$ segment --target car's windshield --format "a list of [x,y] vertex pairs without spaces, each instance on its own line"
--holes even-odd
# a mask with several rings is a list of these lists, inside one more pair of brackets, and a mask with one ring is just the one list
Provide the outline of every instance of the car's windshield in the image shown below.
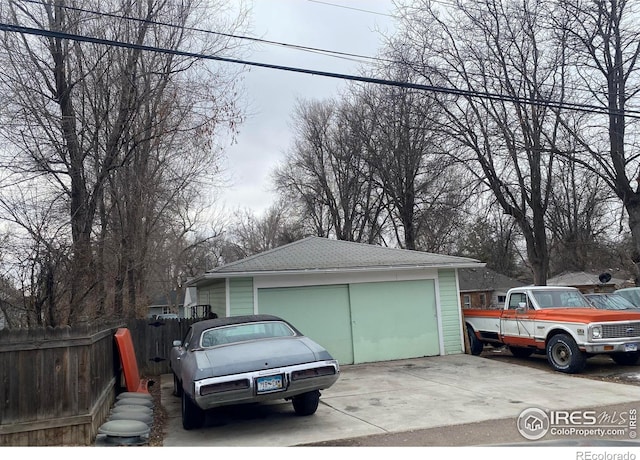
[[544,309],[551,308],[594,308],[583,295],[578,290],[539,290],[532,293],[539,307]]
[[202,347],[211,347],[224,344],[235,343],[259,339],[285,337],[295,336],[297,334],[286,323],[275,321],[267,321],[265,322],[256,322],[233,325],[215,328],[207,330],[202,333],[201,344]]
[[597,308],[615,310],[624,310],[635,309],[635,306],[622,296],[614,294],[610,295],[604,294],[595,294],[587,296],[588,298]]
[[640,308],[640,288],[624,288],[626,289],[617,290],[613,293],[620,295],[630,302],[634,307]]

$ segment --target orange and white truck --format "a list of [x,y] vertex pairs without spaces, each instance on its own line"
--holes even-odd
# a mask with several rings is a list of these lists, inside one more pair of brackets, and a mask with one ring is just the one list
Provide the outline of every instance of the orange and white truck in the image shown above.
[[504,309],[495,310],[479,309],[462,309],[472,355],[480,355],[485,344],[507,346],[515,357],[527,357],[534,353],[546,354],[548,362],[557,371],[568,373],[579,373],[585,368],[587,358],[599,354],[607,354],[617,363],[623,365],[635,365],[640,358],[640,310],[633,312],[626,310],[604,310],[594,308],[577,288],[552,286],[527,286],[511,289],[507,292]]

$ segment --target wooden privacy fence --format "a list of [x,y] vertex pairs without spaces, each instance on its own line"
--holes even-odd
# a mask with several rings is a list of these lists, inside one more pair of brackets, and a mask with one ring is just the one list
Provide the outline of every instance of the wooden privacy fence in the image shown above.
[[28,330],[0,330],[0,446],[77,446],[90,445],[94,442],[98,429],[107,419],[117,393],[123,390],[124,382],[114,335],[118,327],[128,327],[131,333],[140,375],[150,379],[170,372],[169,355],[173,340],[183,338],[188,328],[195,320],[172,320],[154,321],[141,319],[101,326]]
[[136,358],[141,375],[147,377],[159,376],[170,372],[169,361],[169,356],[173,341],[177,339],[181,340],[185,335],[190,325],[197,320],[191,319],[167,319],[161,320],[136,319],[127,321],[127,326],[130,330],[136,354]]
[[115,397],[115,386],[117,382],[118,364],[115,359],[113,335],[117,325],[105,328],[102,324],[99,329],[90,327],[0,331],[0,446],[40,446],[89,445],[94,439],[100,425],[105,421]]

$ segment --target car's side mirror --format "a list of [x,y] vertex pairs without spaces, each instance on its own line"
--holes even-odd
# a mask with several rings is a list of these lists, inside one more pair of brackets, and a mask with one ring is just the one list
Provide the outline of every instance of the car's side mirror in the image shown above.
[[180,347],[182,345],[182,341],[180,340],[175,340],[172,342],[172,346],[175,347]]

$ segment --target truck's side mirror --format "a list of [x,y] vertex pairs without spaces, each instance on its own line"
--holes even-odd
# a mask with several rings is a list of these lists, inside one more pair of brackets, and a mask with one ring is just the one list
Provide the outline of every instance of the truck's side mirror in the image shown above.
[[524,313],[527,309],[527,307],[526,302],[519,302],[517,307],[516,310],[517,313]]

